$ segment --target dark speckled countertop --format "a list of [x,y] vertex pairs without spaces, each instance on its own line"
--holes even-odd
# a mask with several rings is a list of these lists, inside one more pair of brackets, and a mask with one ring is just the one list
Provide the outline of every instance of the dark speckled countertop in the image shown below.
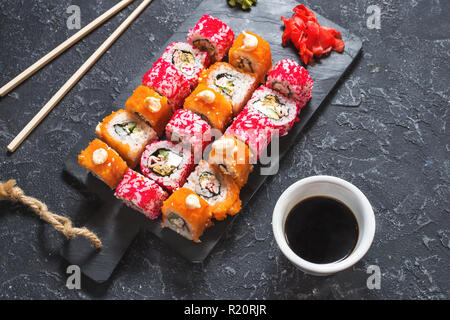
[[[421,299],[450,299],[450,184],[450,137],[449,133],[450,77],[450,2],[440,0],[380,1],[308,0],[305,4],[363,39],[363,54],[333,93],[328,102],[311,121],[287,156],[281,161],[279,174],[271,177],[240,215],[221,241],[203,264],[191,264],[174,254],[150,232],[142,231],[127,252],[109,281],[99,286],[83,276],[80,290],[70,290],[65,287],[67,262],[58,254],[64,239],[28,210],[8,202],[0,202],[0,299],[90,299]],[[77,226],[83,225],[89,217],[74,214],[87,204],[85,196],[65,183],[61,174],[64,160],[84,130],[93,130],[97,122],[106,115],[105,105],[112,103],[139,70],[138,58],[144,56],[151,60],[168,38],[199,4],[199,0],[155,0],[30,136],[14,154],[7,154],[6,146],[10,141],[52,95],[126,17],[137,4],[133,4],[72,48],[0,101],[0,180],[14,178],[27,193],[45,201],[51,210],[71,217]],[[298,270],[281,254],[272,235],[271,216],[276,200],[289,185],[302,178],[319,174],[335,175],[352,182],[365,193],[373,205],[377,221],[375,240],[368,254],[354,267],[333,276],[321,278],[307,275]],[[67,29],[67,6],[80,5],[82,26],[115,4],[116,0],[2,0],[0,4],[0,85],[5,83],[76,31]],[[381,29],[368,29],[366,9],[375,3],[381,10]],[[378,265],[381,271],[381,288],[370,290],[366,284],[369,265]],[[145,42],[146,46],[132,46],[136,42]]]

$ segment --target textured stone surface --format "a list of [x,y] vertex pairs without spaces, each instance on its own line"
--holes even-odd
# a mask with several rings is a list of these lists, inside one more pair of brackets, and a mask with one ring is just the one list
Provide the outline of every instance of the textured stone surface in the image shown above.
[[[368,30],[366,8],[374,1],[309,1],[304,2],[319,13],[364,39],[363,55],[331,96],[329,102],[313,119],[290,152],[281,162],[279,174],[272,176],[240,215],[207,260],[202,265],[193,265],[176,256],[149,232],[141,232],[124,257],[110,280],[100,286],[82,278],[82,290],[69,290],[65,287],[67,263],[57,254],[63,241],[61,236],[21,206],[0,202],[0,298],[114,298],[137,299],[147,298],[334,299],[436,299],[449,298],[450,231],[449,227],[450,187],[450,141],[448,131],[450,95],[450,27],[449,23],[450,3],[436,0],[386,1],[378,3],[382,12],[381,30]],[[89,218],[81,213],[95,198],[78,192],[63,181],[61,170],[64,159],[85,130],[91,130],[109,111],[108,107],[135,76],[143,55],[151,62],[163,43],[193,11],[200,1],[155,1],[72,90],[14,154],[6,154],[6,145],[58,88],[118,25],[137,4],[133,4],[0,101],[0,180],[15,178],[27,193],[45,201],[51,210],[71,217],[76,225],[81,225]],[[273,206],[283,190],[298,179],[315,174],[328,174],[343,178],[357,185],[368,197],[374,208],[377,219],[377,230],[373,246],[363,260],[350,269],[333,276],[322,278],[309,276],[296,269],[279,251],[273,237],[270,224]],[[0,1],[0,84],[4,83],[76,31],[66,28],[66,8],[73,3],[81,6],[82,26],[113,5],[116,1],[6,1]],[[368,265],[378,265],[382,271],[381,290],[369,290],[366,285]],[[132,45],[140,42],[148,45]]]

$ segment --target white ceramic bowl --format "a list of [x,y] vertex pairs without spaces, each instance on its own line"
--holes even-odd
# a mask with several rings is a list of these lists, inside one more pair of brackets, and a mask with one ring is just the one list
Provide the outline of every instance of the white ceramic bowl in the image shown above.
[[[282,253],[295,265],[303,271],[309,274],[323,276],[332,274],[341,271],[350,267],[356,263],[366,254],[372,243],[375,231],[375,217],[371,206],[368,200],[362,192],[352,184],[340,178],[329,176],[313,176],[301,180],[293,184],[285,190],[278,200],[274,209],[272,220],[272,226],[275,239]],[[289,247],[286,239],[284,227],[287,216],[296,204],[303,200],[315,196],[326,196],[339,200],[348,206],[355,215],[359,229],[359,236],[355,247],[351,254],[344,259],[334,263],[320,264],[312,263],[303,259],[299,256]]]

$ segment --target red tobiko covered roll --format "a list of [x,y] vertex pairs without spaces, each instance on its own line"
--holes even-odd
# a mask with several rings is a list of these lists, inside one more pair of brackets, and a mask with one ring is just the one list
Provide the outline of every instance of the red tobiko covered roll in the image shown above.
[[123,201],[128,206],[141,212],[151,219],[155,219],[160,216],[163,203],[168,197],[168,193],[155,182],[132,170],[128,169],[124,177],[117,187],[115,192],[115,196]]
[[274,127],[267,117],[266,117],[257,111],[246,107],[234,120],[230,127],[226,130],[225,135],[235,137],[248,145],[252,152],[258,159],[267,146],[271,141],[274,134]]
[[176,67],[163,59],[160,59],[155,62],[152,68],[144,75],[142,83],[146,86],[157,92],[161,95],[166,97],[169,103],[174,111],[181,107],[185,98],[189,95],[191,91],[189,82]]
[[297,102],[299,109],[303,108],[310,99],[313,86],[313,82],[307,70],[294,61],[289,59],[283,59],[277,63],[271,71],[267,75],[266,85],[271,88],[279,92],[289,98],[293,99]]
[[166,127],[166,135],[168,139],[174,142],[181,142],[183,145],[191,147],[194,153],[195,159],[201,158],[203,151],[211,141],[213,137],[210,125],[198,115],[186,109],[178,109],[169,122]]
[[187,41],[194,46],[204,51],[207,51],[211,59],[211,63],[221,61],[231,47],[235,38],[234,32],[223,22],[216,18],[206,14],[199,21],[194,28],[189,30]]

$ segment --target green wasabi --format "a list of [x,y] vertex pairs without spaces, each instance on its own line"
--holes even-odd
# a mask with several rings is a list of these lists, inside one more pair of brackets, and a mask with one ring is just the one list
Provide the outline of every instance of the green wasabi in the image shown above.
[[233,7],[237,5],[238,4],[240,4],[242,9],[245,10],[249,9],[252,6],[257,3],[257,0],[228,0],[229,5],[233,6]]

